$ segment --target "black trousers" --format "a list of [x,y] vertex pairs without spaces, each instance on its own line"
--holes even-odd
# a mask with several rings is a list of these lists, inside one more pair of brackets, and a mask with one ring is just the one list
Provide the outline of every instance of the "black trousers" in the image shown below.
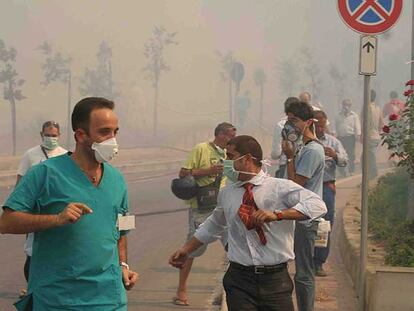
[[355,169],[355,151],[356,139],[354,135],[350,135],[352,136],[346,136],[338,137],[338,139],[342,144],[344,148],[347,153],[349,161],[348,166],[349,173],[354,173]]
[[293,311],[292,293],[293,289],[293,284],[286,267],[274,272],[263,274],[255,274],[254,272],[238,270],[230,265],[223,279],[223,283],[226,294],[227,307],[229,311]]

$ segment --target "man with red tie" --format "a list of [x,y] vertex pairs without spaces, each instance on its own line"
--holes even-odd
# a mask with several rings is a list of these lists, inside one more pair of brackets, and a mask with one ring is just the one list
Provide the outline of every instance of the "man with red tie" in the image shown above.
[[276,310],[289,311],[293,310],[292,296],[293,284],[287,269],[287,262],[294,260],[293,242],[294,236],[295,220],[315,219],[326,213],[326,207],[324,203],[317,195],[289,180],[278,179],[268,176],[262,169],[262,150],[260,145],[252,136],[242,135],[229,140],[227,147],[227,159],[224,163],[224,173],[233,183],[229,184],[219,192],[217,206],[210,217],[199,227],[193,238],[186,243],[183,247],[172,254],[169,260],[170,264],[176,267],[181,267],[190,253],[205,244],[213,242],[216,238],[227,226],[228,234],[228,257],[230,264],[224,277],[223,282],[226,293],[228,309],[232,311],[257,310]]

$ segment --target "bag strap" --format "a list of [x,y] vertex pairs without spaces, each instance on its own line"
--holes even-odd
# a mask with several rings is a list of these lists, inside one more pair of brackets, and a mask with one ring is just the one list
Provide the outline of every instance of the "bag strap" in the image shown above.
[[48,158],[49,160],[49,157],[44,147],[42,146],[40,146],[43,153],[47,160]]
[[[216,187],[220,188],[221,181],[223,177],[223,174],[218,174],[220,175],[217,175],[215,179],[214,184]],[[219,155],[219,152],[216,146],[213,142],[209,142],[209,144]]]

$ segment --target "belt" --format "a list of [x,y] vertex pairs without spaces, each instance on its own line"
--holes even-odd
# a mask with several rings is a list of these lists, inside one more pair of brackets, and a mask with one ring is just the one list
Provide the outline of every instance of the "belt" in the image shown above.
[[255,274],[263,275],[266,274],[270,274],[281,271],[287,268],[287,262],[275,265],[271,265],[263,266],[265,265],[251,266],[245,266],[234,262],[230,262],[230,267],[240,270],[245,271],[251,272]]
[[335,185],[335,180],[331,181],[328,181],[322,183],[325,185],[331,185],[331,184]]

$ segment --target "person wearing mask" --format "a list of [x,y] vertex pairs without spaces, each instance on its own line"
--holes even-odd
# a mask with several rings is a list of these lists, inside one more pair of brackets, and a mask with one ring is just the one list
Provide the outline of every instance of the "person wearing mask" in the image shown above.
[[[323,179],[325,156],[323,147],[315,135],[313,111],[312,107],[308,104],[304,102],[296,102],[291,104],[287,107],[286,112],[288,119],[285,125],[284,132],[284,139],[282,143],[282,150],[286,156],[287,160],[287,171],[286,178],[315,193],[322,198]],[[298,310],[303,311],[314,311],[315,289],[315,277],[313,256],[314,252],[315,238],[317,234],[318,221],[312,220],[296,221],[294,246],[295,254],[295,263],[296,271],[294,279]],[[298,141],[302,141],[302,146],[295,150],[294,146]]]
[[[180,178],[190,175],[194,177],[198,186],[203,187],[208,186],[217,182],[219,188],[225,185],[226,179],[222,177],[223,169],[222,160],[226,158],[225,149],[228,141],[236,135],[236,128],[230,123],[224,122],[217,125],[214,131],[214,141],[199,143],[193,148],[179,173]],[[192,253],[179,271],[179,280],[176,294],[172,300],[173,304],[183,306],[188,306],[187,281],[193,264],[194,258],[202,255],[206,251],[207,245]],[[188,214],[189,232],[188,230],[187,240],[191,239],[199,225],[210,215],[215,206],[201,206],[200,200],[195,197],[187,202],[189,206]],[[226,244],[226,239],[223,235],[222,243]]]
[[[361,135],[361,126],[360,119],[357,113],[351,110],[352,103],[350,99],[346,99],[342,101],[340,113],[336,117],[335,125],[337,138],[342,144],[345,149],[347,154],[349,158],[348,167],[348,171],[350,175],[353,175],[355,171],[355,151],[356,141],[360,139]],[[341,170],[344,176],[346,175],[345,170]]]
[[72,113],[72,125],[76,143],[75,152],[51,158],[31,168],[22,178],[3,206],[3,212],[0,218],[0,234],[26,234],[34,232],[33,251],[27,295],[15,304],[17,310],[127,310],[127,300],[125,289],[132,289],[138,278],[137,273],[129,269],[127,262],[127,240],[126,235],[131,227],[131,216],[127,216],[129,203],[126,183],[120,172],[108,163],[118,152],[118,145],[115,138],[118,132],[118,120],[114,110],[114,103],[104,98],[91,97],[83,99],[76,104]]
[[[282,131],[285,124],[287,120],[286,114],[276,125],[274,129],[273,141],[272,142],[271,158],[274,160],[278,160],[278,169],[276,170],[275,177],[278,178],[283,178],[285,174],[286,166],[286,158],[282,151],[281,147],[282,139]],[[285,100],[284,105],[284,111],[287,107],[291,102],[296,102],[300,100],[295,97],[290,97]]]
[[326,213],[326,207],[322,200],[314,193],[288,180],[273,178],[266,174],[262,169],[263,155],[261,147],[257,140],[250,136],[242,135],[231,139],[227,145],[227,158],[224,162],[224,174],[234,183],[229,183],[220,192],[218,196],[218,203],[212,214],[198,229],[193,238],[182,247],[171,255],[169,261],[171,265],[181,268],[188,258],[190,253],[206,244],[213,242],[224,230],[228,230],[228,257],[230,265],[223,279],[223,283],[226,294],[228,310],[232,311],[263,310],[293,311],[292,292],[294,287],[287,268],[288,262],[294,260],[293,241],[295,220],[315,219]]
[[[17,171],[16,186],[20,180],[32,166],[36,165],[50,158],[67,153],[67,151],[59,145],[60,131],[60,127],[58,123],[54,121],[47,121],[43,123],[40,134],[42,143],[26,151],[22,157]],[[24,266],[24,274],[26,281],[28,281],[30,268],[30,260],[32,255],[33,233],[28,233],[24,247],[24,251],[26,255],[26,260]],[[22,289],[20,292],[20,297],[23,297],[27,293],[26,289]]]
[[[339,140],[326,132],[327,124],[327,114],[323,111],[314,111],[314,118],[318,121],[315,123],[316,131],[316,135],[319,141],[323,144],[325,153],[325,163],[323,179],[323,199],[327,207],[327,213],[324,217],[325,220],[330,222],[331,229],[333,226],[335,215],[335,203],[336,187],[335,183],[336,179],[336,167],[346,167],[348,160],[347,154]],[[331,240],[329,232],[328,237],[328,242],[327,247],[316,247],[314,255],[315,271],[316,276],[323,277],[327,276],[326,271],[322,268],[327,259],[329,254]]]

